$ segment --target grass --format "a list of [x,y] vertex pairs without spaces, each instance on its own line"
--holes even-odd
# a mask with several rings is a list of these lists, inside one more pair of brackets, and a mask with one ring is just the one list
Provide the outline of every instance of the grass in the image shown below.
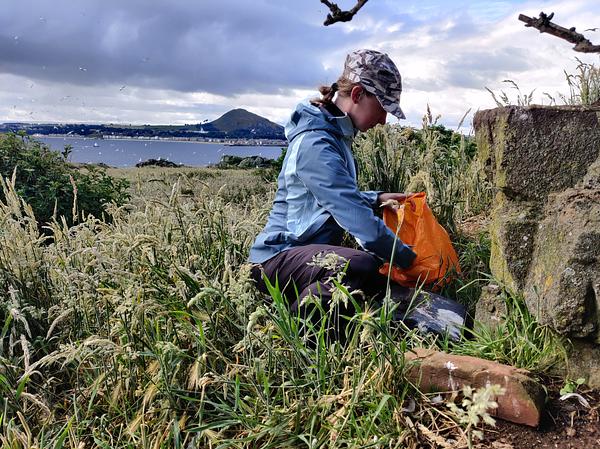
[[[568,89],[568,93],[562,93],[560,92],[555,95],[545,92],[543,94],[549,101],[551,105],[558,105],[557,97],[564,105],[579,106],[584,106],[597,105],[600,100],[600,67],[594,63],[586,63],[575,57],[577,64],[574,73],[570,73],[565,70],[564,73]],[[525,107],[533,105],[535,89],[528,94],[522,92],[516,82],[512,80],[503,80],[516,94],[515,98],[509,95],[506,91],[502,90],[497,93],[486,87],[485,88],[492,97],[495,103],[499,107],[513,106]]]
[[522,93],[518,85],[515,81],[508,79],[510,80],[503,80],[503,82],[509,85],[511,89],[516,90],[516,100],[511,99],[508,93],[502,90],[497,94],[490,89],[486,87],[485,89],[489,92],[493,99],[497,107],[502,107],[514,105],[521,107],[531,106],[533,102],[533,96],[535,92],[535,89],[528,94]]
[[[353,317],[345,343],[328,341],[328,329],[337,316],[324,314],[319,322],[291,315],[277,285],[271,286],[271,301],[267,301],[253,288],[245,260],[249,246],[265,221],[275,190],[260,171],[146,168],[109,173],[130,180],[131,201],[125,206],[108,205],[111,222],[89,216],[70,227],[63,220],[49,224],[45,235],[40,233],[31,209],[19,198],[10,182],[2,184],[5,200],[0,206],[0,280],[2,284],[0,359],[0,439],[2,447],[19,448],[101,447],[113,448],[207,447],[211,448],[326,447],[432,447],[448,438],[466,442],[458,415],[419,392],[406,378],[404,354],[414,346],[440,346],[453,351],[527,362],[533,370],[545,366],[533,352],[514,345],[532,345],[550,353],[554,340],[527,337],[539,330],[529,322],[513,321],[505,345],[486,343],[494,339],[481,334],[473,343],[454,346],[416,333],[391,320],[392,304],[368,305]],[[470,237],[460,231],[461,221],[484,210],[490,193],[469,176],[478,169],[467,138],[450,136],[430,119],[419,132],[380,127],[362,139],[360,151],[377,148],[385,151],[388,176],[405,167],[398,177],[375,180],[364,174],[361,182],[385,182],[396,191],[417,179],[426,179],[439,216],[451,226],[466,277],[446,293],[472,305],[487,269],[489,245],[484,232]]]
[[438,119],[428,110],[420,130],[394,127],[387,125],[374,128],[360,136],[356,145],[355,152],[359,169],[359,186],[365,190],[378,190],[394,192],[414,192],[423,191],[427,193],[428,203],[441,224],[451,232],[458,232],[457,225],[463,220],[486,210],[491,202],[492,189],[484,174],[481,163],[476,156],[475,144],[472,137],[453,132],[437,124]]
[[558,95],[564,103],[570,105],[591,105],[600,102],[600,67],[594,64],[585,63],[576,58],[578,64],[575,73],[564,72],[569,89],[569,95]]
[[493,328],[476,323],[473,332],[474,338],[465,341],[453,348],[454,353],[479,357],[542,373],[566,361],[566,342],[562,339],[548,326],[539,324],[535,318],[526,307],[524,299],[503,289],[498,300],[504,302],[506,311],[497,326]]

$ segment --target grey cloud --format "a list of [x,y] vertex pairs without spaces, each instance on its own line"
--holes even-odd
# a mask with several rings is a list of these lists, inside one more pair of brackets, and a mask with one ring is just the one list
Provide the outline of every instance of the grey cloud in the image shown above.
[[451,59],[446,65],[445,82],[451,86],[458,87],[480,89],[484,88],[488,84],[503,79],[512,74],[523,72],[537,65],[531,53],[522,48],[508,47],[500,50],[487,52],[476,51],[461,53],[459,57]]
[[85,0],[76,3],[66,0],[45,1],[41,0],[10,0],[0,17],[0,72],[79,85],[124,84],[188,91],[202,91],[229,96],[246,92],[272,93],[282,89],[314,87],[319,81],[333,77],[322,68],[321,60],[341,46],[347,37],[340,28],[326,28],[321,25],[323,11],[317,2],[276,2],[269,0],[246,1],[224,0],[218,2],[196,1],[165,1],[129,0],[125,2]]
[[14,85],[14,92],[0,92],[0,120],[5,121],[9,116],[13,116],[15,121],[42,121],[46,122],[61,121],[96,123],[100,122],[131,123],[173,123],[194,122],[209,118],[213,119],[232,108],[227,104],[198,103],[191,100],[188,94],[169,91],[143,90],[128,87],[121,92],[116,89],[104,89],[99,92],[97,88],[58,84],[47,82],[30,88],[22,79],[16,79],[6,75],[0,75],[0,85]]

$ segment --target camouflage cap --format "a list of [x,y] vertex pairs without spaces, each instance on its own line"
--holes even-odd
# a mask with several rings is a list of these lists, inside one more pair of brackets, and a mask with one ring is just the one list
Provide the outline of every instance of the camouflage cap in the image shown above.
[[358,82],[370,93],[375,95],[385,110],[400,119],[406,118],[400,107],[400,97],[402,89],[401,80],[401,76],[396,66],[387,54],[372,50],[364,49],[351,52],[347,55],[344,67],[343,76],[353,82]]

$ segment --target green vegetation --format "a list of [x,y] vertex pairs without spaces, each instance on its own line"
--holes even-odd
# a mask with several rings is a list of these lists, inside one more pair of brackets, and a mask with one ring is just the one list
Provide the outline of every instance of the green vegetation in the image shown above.
[[128,184],[126,180],[111,177],[102,169],[91,166],[84,169],[77,169],[66,161],[71,149],[67,146],[62,155],[49,149],[44,145],[21,133],[0,135],[0,175],[4,178],[12,178],[17,192],[31,207],[40,227],[55,219],[65,218],[68,224],[72,224],[89,214],[99,217],[106,215],[104,204],[113,202],[121,206],[129,197],[127,192]]
[[532,105],[533,101],[533,96],[535,89],[528,94],[522,93],[518,85],[512,80],[503,80],[503,83],[507,83],[511,88],[515,90],[517,94],[516,101],[511,99],[508,94],[504,91],[502,91],[497,95],[490,89],[486,87],[485,89],[490,93],[494,101],[498,107],[502,107],[514,105],[522,107],[528,106]]
[[[457,345],[420,335],[391,320],[393,304],[369,305],[353,317],[345,343],[328,343],[329,314],[316,323],[291,315],[277,285],[272,286],[269,301],[253,289],[245,260],[250,244],[266,220],[275,189],[274,182],[264,182],[264,170],[149,168],[132,170],[109,170],[105,173],[117,186],[129,181],[131,198],[125,207],[108,201],[103,214],[81,216],[75,224],[60,220],[49,223],[46,235],[40,234],[34,210],[20,197],[20,178],[2,183],[0,250],[0,282],[4,292],[0,307],[0,398],[0,441],[3,447],[20,448],[98,447],[115,448],[206,447],[216,448],[345,447],[432,447],[446,438],[467,442],[480,429],[477,422],[463,420],[464,414],[419,392],[406,380],[404,354],[413,347],[435,345],[480,356],[501,357],[538,330],[531,322],[512,320],[503,345],[486,346],[484,337]],[[483,225],[466,233],[464,223],[473,223],[489,204],[490,193],[469,139],[443,129],[429,116],[420,130],[380,127],[360,137],[358,152],[363,186],[394,186],[396,190],[425,188],[440,220],[451,229],[466,276],[448,288],[447,293],[470,305],[474,302],[488,270],[489,244]],[[526,342],[531,347],[513,359],[535,370],[546,367],[546,361],[535,354],[553,352],[555,340],[537,337]],[[341,276],[337,298],[350,301]],[[378,163],[372,150],[378,148],[387,159]],[[11,137],[12,145],[22,145],[22,139]],[[403,169],[397,179],[394,167]]]
[[564,386],[560,389],[559,393],[562,395],[573,393],[575,393],[579,387],[583,385],[586,381],[585,378],[579,378],[575,380],[567,379],[566,378]]
[[476,324],[473,334],[474,338],[458,345],[453,349],[455,353],[480,357],[538,372],[546,372],[550,368],[566,360],[565,344],[550,327],[539,324],[528,310],[522,297],[512,294],[504,289],[501,293],[499,300],[504,301],[506,312],[496,328],[490,328],[486,326]]

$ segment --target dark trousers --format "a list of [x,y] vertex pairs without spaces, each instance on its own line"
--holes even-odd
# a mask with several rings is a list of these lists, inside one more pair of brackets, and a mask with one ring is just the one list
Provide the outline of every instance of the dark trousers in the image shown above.
[[[320,300],[321,308],[330,314],[331,320],[328,335],[331,339],[345,340],[347,320],[342,317],[352,317],[356,311],[350,300],[347,305],[339,304],[331,310],[333,284],[331,278],[335,278],[338,270],[312,265],[313,257],[334,253],[348,261],[348,265],[342,283],[349,291],[360,290],[365,295],[353,294],[354,300],[360,305],[364,304],[364,299],[372,298],[376,300],[384,298],[386,286],[386,276],[380,275],[378,271],[381,263],[376,257],[363,251],[337,246],[316,244],[292,248],[277,255],[260,265],[255,265],[252,270],[252,276],[259,290],[268,294],[267,289],[262,277],[263,273],[273,285],[277,281],[291,312],[305,318],[310,317],[313,324],[318,325],[321,316],[310,301],[303,305],[302,300],[310,293]],[[439,295],[391,284],[390,289],[391,299],[397,304],[392,318],[396,321],[401,321],[410,328],[417,328],[424,332],[430,332],[440,335],[448,335],[451,340],[459,341],[467,310],[462,305]]]
[[[328,312],[332,302],[332,290],[334,285],[331,279],[335,278],[340,270],[346,270],[342,278],[342,284],[351,292],[359,290],[364,294],[354,294],[352,298],[359,303],[364,303],[364,299],[373,297],[382,296],[385,291],[386,277],[379,274],[378,270],[381,265],[381,261],[374,256],[364,251],[344,247],[320,244],[312,244],[292,248],[278,254],[260,265],[253,266],[252,276],[259,290],[264,293],[268,293],[266,286],[262,278],[263,272],[273,286],[277,282],[290,310],[294,314],[298,313],[304,317],[311,316],[315,323],[321,317],[314,309],[313,304],[303,305],[302,300],[310,293],[320,300],[321,307]],[[352,316],[355,312],[352,301],[348,300],[347,305],[338,302],[338,307],[332,315],[337,322],[335,332],[337,338],[342,337],[341,333],[345,327],[345,320],[338,317],[343,316]],[[316,256],[320,258],[333,252],[347,261],[347,265],[342,264],[334,269],[313,265],[313,260]]]

